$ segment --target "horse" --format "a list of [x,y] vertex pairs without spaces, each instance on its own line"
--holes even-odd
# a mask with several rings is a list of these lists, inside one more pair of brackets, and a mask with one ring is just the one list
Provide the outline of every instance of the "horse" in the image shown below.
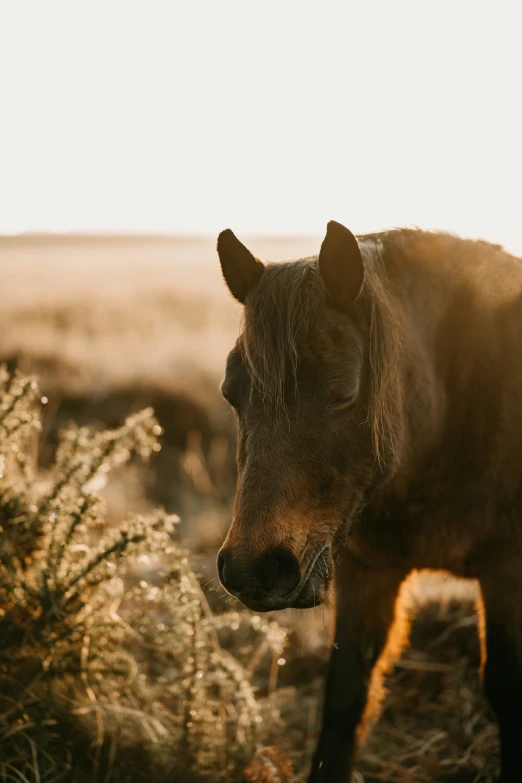
[[479,582],[484,690],[497,716],[500,734],[502,783],[522,780],[522,260],[487,242],[419,229],[397,229],[358,236],[336,221],[330,221],[318,256],[279,263],[262,263],[227,229],[218,236],[217,248],[223,276],[231,293],[244,307],[239,337],[228,357],[221,391],[238,415],[237,486],[231,525],[216,562],[220,579],[226,590],[254,612],[313,607],[330,599],[335,607],[335,634],[327,678],[322,727],[309,778],[310,783],[348,783],[375,676],[386,650],[399,654],[408,632],[400,589],[413,571],[434,570]]

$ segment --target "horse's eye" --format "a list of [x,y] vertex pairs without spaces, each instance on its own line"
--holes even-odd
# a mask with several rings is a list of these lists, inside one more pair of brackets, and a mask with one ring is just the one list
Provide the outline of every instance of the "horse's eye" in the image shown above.
[[223,381],[220,388],[223,398],[233,407],[237,407],[233,397],[230,389],[228,385]]
[[357,393],[355,392],[351,394],[344,397],[339,398],[333,401],[327,406],[328,410],[333,411],[341,411],[346,409],[352,405],[355,401],[357,397]]

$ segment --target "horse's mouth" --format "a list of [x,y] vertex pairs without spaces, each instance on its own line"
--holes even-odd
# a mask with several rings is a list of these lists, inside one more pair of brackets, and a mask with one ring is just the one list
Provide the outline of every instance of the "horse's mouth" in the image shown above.
[[292,608],[312,608],[323,603],[327,596],[329,583],[332,576],[332,567],[330,547],[329,544],[323,544],[311,559],[310,563],[292,601],[288,606]]

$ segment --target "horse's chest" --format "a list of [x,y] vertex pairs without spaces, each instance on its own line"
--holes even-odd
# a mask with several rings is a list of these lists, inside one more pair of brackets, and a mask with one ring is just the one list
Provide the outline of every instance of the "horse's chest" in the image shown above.
[[499,536],[508,539],[510,534],[499,519],[498,510],[490,501],[475,502],[469,493],[464,492],[451,503],[441,498],[431,497],[424,502],[419,499],[395,504],[358,528],[349,545],[353,552],[362,560],[377,565],[394,565],[405,570],[419,569],[447,570],[461,577],[475,577],[479,561],[488,541]]

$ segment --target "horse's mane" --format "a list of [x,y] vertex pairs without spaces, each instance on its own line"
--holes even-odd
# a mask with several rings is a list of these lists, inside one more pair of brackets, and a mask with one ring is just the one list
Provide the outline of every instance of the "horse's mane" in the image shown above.
[[[327,294],[319,272],[316,256],[299,261],[268,264],[259,282],[249,295],[241,330],[240,345],[245,362],[267,408],[280,413],[285,411],[285,384],[291,374],[295,383],[299,357],[299,347],[324,304]],[[400,389],[398,330],[395,317],[382,278],[385,274],[381,256],[380,242],[372,239],[360,245],[365,258],[365,281],[360,296],[369,308],[369,356],[371,376],[371,396],[368,417],[372,432],[376,456],[381,460],[395,448],[397,406]]]
[[372,239],[360,247],[366,256],[365,275],[362,294],[370,306],[369,355],[371,378],[371,390],[369,414],[375,453],[379,461],[383,462],[387,454],[397,455],[397,439],[403,427],[403,390],[401,380],[402,343],[397,314],[395,313],[385,284],[386,274],[382,256],[381,238]]

